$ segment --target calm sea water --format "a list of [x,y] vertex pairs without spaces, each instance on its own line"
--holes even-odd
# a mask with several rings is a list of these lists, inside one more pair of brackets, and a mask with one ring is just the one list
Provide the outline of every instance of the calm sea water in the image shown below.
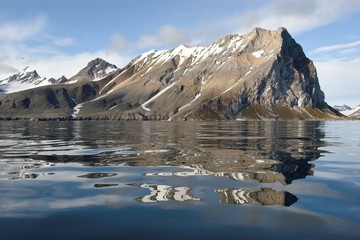
[[142,239],[146,238],[175,239],[262,239],[266,238],[321,239],[360,239],[360,121],[283,121],[199,122],[55,122],[12,122],[0,121],[0,239]]

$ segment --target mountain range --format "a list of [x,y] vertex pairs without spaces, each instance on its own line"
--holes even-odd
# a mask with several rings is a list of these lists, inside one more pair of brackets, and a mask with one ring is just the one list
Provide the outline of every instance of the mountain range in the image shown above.
[[36,70],[31,69],[30,67],[26,67],[20,72],[5,79],[1,80],[0,81],[0,92],[7,92],[7,93],[20,91],[32,88],[48,85],[53,84],[59,81],[52,78],[48,79],[40,77]]
[[342,114],[349,117],[356,118],[360,118],[360,105],[356,106],[358,107],[351,108],[351,107],[344,104],[345,105],[336,105],[332,107]]
[[[0,82],[0,88],[4,91],[0,95],[0,118],[5,119],[80,119],[145,120],[219,120],[252,119],[335,119],[343,116],[325,102],[325,97],[320,87],[315,66],[311,60],[307,58],[302,48],[291,36],[285,28],[280,28],[274,31],[257,28],[244,35],[228,35],[206,46],[191,46],[181,45],[171,50],[147,52],[135,58],[122,69],[99,58],[92,61],[77,74],[69,79],[64,77],[58,80],[41,78],[35,71],[27,69]],[[14,86],[23,84],[29,89],[22,91],[16,91]],[[26,82],[24,76],[29,76]]]

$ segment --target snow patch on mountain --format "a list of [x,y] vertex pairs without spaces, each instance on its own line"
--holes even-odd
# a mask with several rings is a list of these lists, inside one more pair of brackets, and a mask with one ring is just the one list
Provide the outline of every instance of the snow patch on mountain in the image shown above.
[[360,116],[360,105],[354,108],[349,109],[341,111],[340,112],[345,115],[348,116]]
[[11,82],[0,86],[4,92],[9,93],[18,92],[26,90],[37,87],[38,86],[32,83],[27,83],[15,82]]
[[193,102],[195,102],[200,96],[201,98],[201,89],[199,93],[197,93],[197,94],[194,98],[190,103],[183,105],[185,106],[180,107],[178,111],[180,112],[181,111],[187,107],[191,106]]
[[119,70],[117,68],[110,66],[109,66],[104,70],[105,74],[109,74],[116,71],[117,70]]
[[27,66],[20,72],[0,81],[0,87],[2,91],[8,93],[17,92],[42,86],[50,85],[57,82],[57,81],[51,78],[52,79],[47,79],[43,77],[40,77],[37,72],[33,69]]
[[[156,65],[160,65],[172,59],[179,58],[178,67],[182,65],[189,59],[191,59],[191,63],[192,65],[200,63],[211,56],[224,55],[228,56],[228,57],[236,52],[242,51],[247,45],[242,35],[229,35],[207,46],[191,46],[181,45],[171,50],[166,51],[160,51],[152,50],[144,53],[138,57],[133,61],[133,65],[138,65],[140,67],[148,66],[152,64]],[[264,54],[264,49],[253,53],[259,57]],[[222,66],[225,62],[219,62]]]
[[73,111],[74,109],[72,116],[71,114],[72,118],[76,118],[79,113],[81,108],[82,108],[84,104],[82,102],[81,104],[77,104],[74,108]]
[[151,109],[147,108],[146,105],[155,100],[159,97],[174,85],[176,83],[172,83],[172,84],[166,87],[159,92],[154,96],[147,101],[141,105],[142,109],[144,109],[146,111],[151,111]]
[[344,104],[342,105],[337,105],[333,106],[333,108],[340,112],[348,110],[349,110],[353,109],[349,106]]
[[256,51],[251,54],[256,58],[260,58],[264,53],[264,50],[262,49],[257,51]]
[[334,109],[338,111],[342,114],[346,116],[353,117],[360,117],[360,105],[356,107],[353,108],[347,105],[343,104],[344,105],[337,105],[333,106]]

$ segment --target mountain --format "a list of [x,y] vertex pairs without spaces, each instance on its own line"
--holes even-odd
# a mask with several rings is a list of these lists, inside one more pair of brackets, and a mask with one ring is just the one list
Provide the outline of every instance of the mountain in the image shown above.
[[47,85],[52,83],[50,82],[45,78],[40,77],[37,72],[37,71],[30,68],[31,67],[26,67],[20,72],[0,81],[0,90],[1,88],[3,92],[13,92],[20,91],[35,87]]
[[60,83],[70,83],[92,81],[97,81],[105,77],[114,72],[119,70],[116,66],[105,61],[99,58],[97,58],[90,62],[89,62],[87,66],[80,71],[74,76],[69,79],[63,76],[58,79],[51,78],[47,79],[43,77],[40,77],[36,70],[34,70],[27,66],[20,72],[0,81],[0,92],[6,92],[8,93],[21,91],[31,89],[37,87],[55,84]]
[[[340,106],[334,106],[334,109],[338,110],[341,113],[346,116],[351,117],[360,118],[360,105],[354,108],[348,107],[350,106],[342,105]],[[341,106],[346,106],[344,107]]]
[[50,83],[54,84],[67,82],[69,80],[64,76],[60,77],[59,79],[51,78],[48,80]]
[[45,78],[41,78],[36,71],[27,66],[22,71],[17,74],[15,74],[3,80],[0,80],[0,84],[5,84],[13,82],[26,83],[32,83],[36,85],[41,83],[44,79]]
[[353,117],[360,118],[360,105],[358,106],[351,110],[353,110],[353,111],[349,116]]
[[290,35],[284,27],[273,31],[256,28],[246,35],[228,35],[206,46],[188,46],[182,45],[169,51],[151,51],[138,56],[121,70],[99,58],[92,61],[76,75],[60,84],[34,89],[20,93],[0,95],[0,117],[5,118],[37,118],[39,110],[44,118],[81,119],[171,120],[277,119],[309,119],[340,118],[340,114],[326,104],[324,94],[321,90],[313,62],[307,58],[301,47]]
[[116,65],[111,64],[100,58],[97,58],[89,62],[87,66],[81,70],[74,76],[72,77],[68,80],[60,81],[63,83],[88,82],[86,81],[97,81],[119,70],[116,66]]
[[342,105],[337,105],[333,106],[334,109],[340,112],[349,110],[353,109],[349,106],[344,104]]

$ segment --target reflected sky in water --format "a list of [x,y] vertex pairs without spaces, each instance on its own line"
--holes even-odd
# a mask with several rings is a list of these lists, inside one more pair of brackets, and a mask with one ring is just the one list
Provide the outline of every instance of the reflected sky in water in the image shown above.
[[[336,238],[340,236],[355,240],[360,226],[360,122],[283,121],[195,122],[12,122],[1,121],[0,127],[0,229],[6,240],[15,237],[41,238],[50,237],[51,233],[43,230],[46,226],[52,229],[56,239],[85,237],[96,238],[121,236],[125,237],[196,238],[284,236],[291,237],[295,236]],[[72,222],[71,226],[63,225],[64,220]],[[192,232],[184,231],[191,226]]]

